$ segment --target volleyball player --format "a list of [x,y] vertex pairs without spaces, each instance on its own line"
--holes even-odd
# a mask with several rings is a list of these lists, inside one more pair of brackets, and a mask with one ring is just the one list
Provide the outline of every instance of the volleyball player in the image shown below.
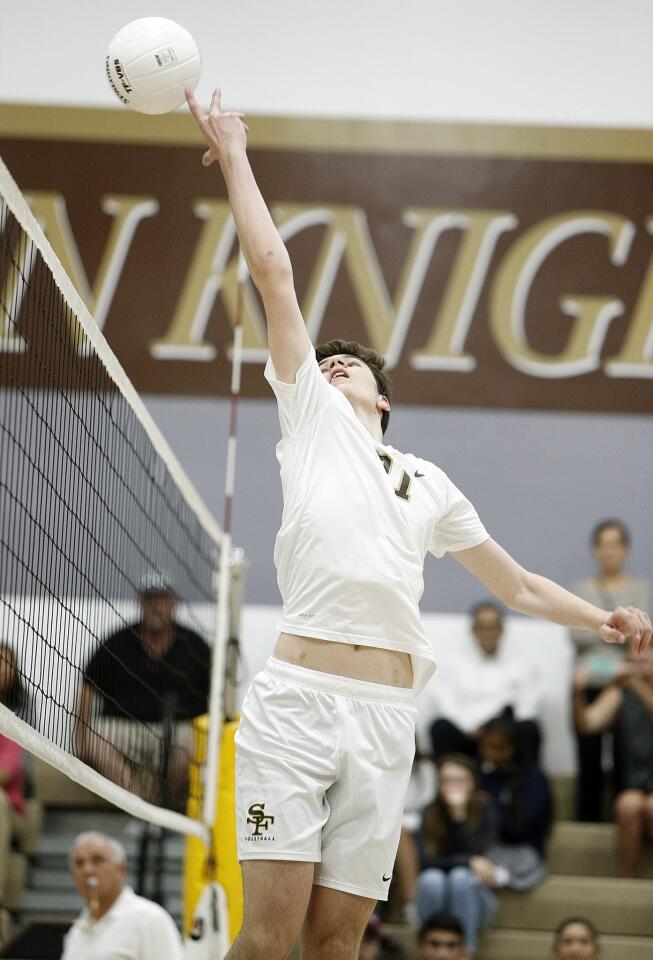
[[244,924],[228,955],[231,960],[284,960],[301,931],[303,960],[353,960],[376,899],[386,899],[400,831],[403,802],[414,749],[414,698],[434,670],[433,656],[420,624],[418,602],[423,588],[422,567],[427,550],[440,557],[448,551],[511,609],[572,627],[590,629],[610,643],[630,638],[641,649],[651,640],[651,624],[647,614],[636,609],[600,610],[546,579],[525,570],[488,536],[472,505],[437,466],[383,443],[383,434],[391,407],[382,358],[350,341],[333,341],[315,355],[297,302],[290,259],[257,186],[246,153],[247,128],[240,114],[222,112],[220,93],[216,89],[207,115],[189,91],[187,100],[207,144],[203,165],[218,161],[225,180],[241,246],[265,307],[270,355],[265,374],[277,397],[282,436],[278,449],[284,500],[283,517],[274,552],[284,605],[279,639],[266,669],[255,677],[245,699],[237,742],[237,799],[238,845],[244,884]]

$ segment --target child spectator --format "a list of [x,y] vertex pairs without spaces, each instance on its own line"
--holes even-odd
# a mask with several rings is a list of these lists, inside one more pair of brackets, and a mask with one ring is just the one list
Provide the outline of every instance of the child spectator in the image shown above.
[[485,854],[497,841],[497,816],[491,799],[477,789],[477,776],[475,763],[467,755],[444,755],[438,762],[438,790],[435,800],[427,807],[418,840],[421,871],[417,884],[416,900],[419,917],[422,922],[435,912],[447,909],[460,919],[464,929],[467,952],[474,956],[479,932],[491,923],[497,908],[497,897],[493,889],[497,884],[497,870]]
[[554,935],[553,952],[554,960],[598,960],[600,953],[600,948],[598,932],[590,921],[582,917],[573,916],[562,921],[557,928]]
[[461,923],[451,914],[444,911],[433,915],[423,924],[418,934],[416,948],[416,960],[467,960],[464,945],[464,932]]
[[544,879],[546,873],[545,860],[545,846],[552,819],[552,799],[548,780],[540,768],[520,763],[518,746],[519,738],[514,720],[508,711],[484,726],[480,732],[479,747],[481,761],[480,788],[493,798],[499,817],[498,829],[499,846],[492,848],[488,855],[492,861],[505,867],[510,875],[506,883],[514,889],[529,889]]

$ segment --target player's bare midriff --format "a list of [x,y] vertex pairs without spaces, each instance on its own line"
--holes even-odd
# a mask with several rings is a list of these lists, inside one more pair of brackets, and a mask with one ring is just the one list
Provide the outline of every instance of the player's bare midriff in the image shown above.
[[274,651],[275,658],[303,667],[330,674],[387,685],[409,688],[413,686],[413,676],[411,658],[408,653],[360,645],[355,645],[281,633]]

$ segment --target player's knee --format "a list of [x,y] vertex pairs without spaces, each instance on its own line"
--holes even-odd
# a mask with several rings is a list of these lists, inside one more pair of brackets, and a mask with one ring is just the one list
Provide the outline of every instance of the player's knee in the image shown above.
[[631,820],[640,816],[644,808],[644,796],[637,791],[627,790],[618,795],[615,802],[615,816],[618,821],[622,821]]
[[336,929],[315,933],[304,941],[304,946],[309,948],[304,952],[312,960],[356,960],[359,951],[360,937],[351,927],[342,925]]
[[270,921],[266,922],[260,921],[244,923],[239,935],[239,946],[244,952],[245,956],[255,958],[264,957],[268,960],[285,960],[289,957],[295,942],[297,931],[289,929],[279,918],[277,922]]

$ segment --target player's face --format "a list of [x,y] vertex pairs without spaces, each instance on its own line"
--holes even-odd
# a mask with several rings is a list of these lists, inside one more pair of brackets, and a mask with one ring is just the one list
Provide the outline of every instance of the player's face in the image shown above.
[[71,870],[76,887],[83,898],[88,901],[96,899],[102,902],[117,896],[123,888],[126,869],[124,864],[116,862],[108,845],[100,838],[81,841],[76,845],[71,857]]
[[462,960],[465,956],[464,946],[461,938],[457,933],[444,930],[429,930],[417,947],[417,960]]
[[565,927],[559,937],[554,949],[555,960],[596,960],[599,956],[599,947],[593,940],[591,933],[584,924],[572,923]]
[[594,555],[602,572],[606,574],[615,574],[620,572],[625,563],[629,550],[623,539],[622,533],[617,527],[607,527],[602,531],[593,551]]
[[473,632],[483,652],[490,656],[496,653],[502,633],[502,621],[498,612],[492,608],[478,610],[475,616],[473,627]]
[[353,405],[362,405],[371,411],[375,410],[380,397],[377,384],[373,374],[369,367],[358,358],[348,355],[338,355],[326,358],[319,365],[322,373],[330,384],[340,390]]

